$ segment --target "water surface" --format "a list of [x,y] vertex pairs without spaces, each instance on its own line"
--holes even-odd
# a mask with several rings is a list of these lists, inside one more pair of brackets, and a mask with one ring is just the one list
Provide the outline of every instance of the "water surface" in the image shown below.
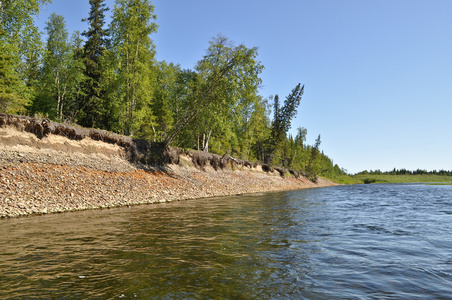
[[452,186],[431,186],[420,184],[347,186],[233,197],[194,200],[171,203],[0,220],[0,265],[1,299],[249,299],[452,299]]

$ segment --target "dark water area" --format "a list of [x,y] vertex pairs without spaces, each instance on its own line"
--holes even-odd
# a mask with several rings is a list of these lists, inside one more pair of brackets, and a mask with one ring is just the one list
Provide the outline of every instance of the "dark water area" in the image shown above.
[[0,299],[452,299],[452,186],[432,186],[421,184],[347,186],[232,197],[194,200],[163,204],[0,220]]

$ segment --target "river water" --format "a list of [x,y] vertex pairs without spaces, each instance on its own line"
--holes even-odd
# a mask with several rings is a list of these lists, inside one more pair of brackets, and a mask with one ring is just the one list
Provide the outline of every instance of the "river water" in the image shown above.
[[0,220],[0,299],[452,299],[452,186],[442,186],[418,184],[345,186],[274,193],[183,201],[164,204],[79,212]]

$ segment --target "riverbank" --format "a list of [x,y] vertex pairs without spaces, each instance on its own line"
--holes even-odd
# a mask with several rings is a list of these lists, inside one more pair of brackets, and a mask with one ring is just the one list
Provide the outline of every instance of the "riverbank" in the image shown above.
[[116,144],[93,140],[89,136],[77,141],[63,136],[51,134],[38,138],[35,134],[20,130],[13,126],[2,126],[0,130],[0,217],[10,217],[112,207],[156,203],[219,196],[331,186],[336,184],[320,178],[316,184],[301,176],[296,178],[291,175],[283,177],[277,172],[264,172],[261,166],[246,166],[240,165],[218,169],[208,166],[196,168],[192,157],[185,154],[181,155],[178,164],[168,164],[163,167],[154,167],[132,162],[128,159],[124,148]]
[[382,183],[444,183],[448,183],[452,182],[452,176],[440,175],[429,174],[415,175],[401,175],[379,174],[360,174],[351,176],[355,179],[367,184]]

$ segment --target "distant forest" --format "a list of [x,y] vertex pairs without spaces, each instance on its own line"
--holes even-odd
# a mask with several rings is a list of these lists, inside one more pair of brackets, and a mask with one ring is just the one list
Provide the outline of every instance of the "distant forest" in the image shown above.
[[[343,170],[319,150],[320,134],[314,145],[306,145],[307,130],[301,127],[297,128],[295,137],[289,134],[292,120],[295,116],[304,91],[304,86],[298,83],[282,102],[277,95],[265,99],[258,93],[262,82],[260,75],[265,66],[258,60],[258,48],[235,44],[227,38],[220,35],[210,40],[208,48],[193,69],[183,69],[176,63],[156,60],[156,47],[151,37],[158,29],[154,7],[149,0],[116,0],[114,8],[106,7],[103,0],[90,0],[90,14],[80,22],[87,22],[88,31],[68,33],[64,17],[53,13],[46,22],[44,41],[34,22],[34,17],[39,15],[40,8],[51,0],[8,0],[0,2],[0,109],[3,113],[28,115],[85,127],[102,129],[164,145],[230,155],[247,160],[256,160],[272,165],[285,167],[301,171],[314,180],[318,174],[331,178],[345,174]],[[111,24],[105,23],[105,13],[111,9]]]
[[437,171],[437,170],[430,171],[418,169],[413,171],[408,170],[404,169],[398,169],[394,168],[393,170],[389,171],[385,171],[383,172],[379,170],[362,171],[354,175],[431,175],[448,176],[452,176],[452,171],[442,170]]

